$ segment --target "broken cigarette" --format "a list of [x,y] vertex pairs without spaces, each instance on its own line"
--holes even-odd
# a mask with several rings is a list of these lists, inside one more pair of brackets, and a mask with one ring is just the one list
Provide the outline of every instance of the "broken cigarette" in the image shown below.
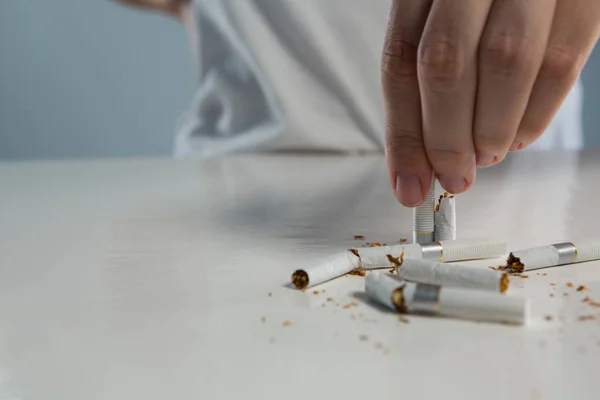
[[511,252],[507,260],[506,266],[500,268],[515,273],[516,273],[549,267],[580,263],[596,260],[600,260],[600,240],[592,241],[565,242],[542,246]]
[[430,243],[434,241],[434,215],[435,201],[434,197],[435,189],[435,178],[432,178],[431,186],[424,202],[413,209],[413,242],[421,244],[426,243]]
[[368,270],[386,268],[396,268],[402,264],[402,260],[410,258],[443,262],[462,261],[495,258],[505,256],[507,252],[507,244],[502,238],[481,238],[479,239],[464,239],[452,241],[443,241],[423,245],[417,244],[355,248],[334,255],[313,266],[295,271],[291,277],[293,286],[298,289],[303,289],[314,286],[354,271],[363,269]]
[[521,325],[526,322],[529,311],[529,303],[526,298],[504,295],[487,291],[446,287],[421,283],[415,283],[396,279],[393,276],[381,273],[372,273],[365,279],[365,291],[370,298],[391,309],[404,313],[413,313],[485,322],[492,322]]
[[320,284],[353,271],[361,268],[360,258],[353,251],[346,251],[334,255],[325,259],[320,263],[308,268],[297,270],[293,273],[291,278],[293,286],[298,289],[303,289]]
[[454,263],[443,263],[420,259],[412,259],[406,258],[398,270],[398,276],[403,279],[409,281],[442,286],[491,291],[496,291],[504,294],[509,289],[509,276],[506,272],[485,268],[468,266]]
[[440,196],[438,204],[436,206],[434,217],[434,231],[435,241],[456,240],[456,201],[455,197],[450,195],[447,192]]

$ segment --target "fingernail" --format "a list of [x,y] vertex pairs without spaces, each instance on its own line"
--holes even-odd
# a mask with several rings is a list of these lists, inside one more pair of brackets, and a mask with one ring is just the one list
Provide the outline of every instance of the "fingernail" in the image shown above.
[[467,180],[463,177],[451,177],[442,175],[438,177],[440,183],[445,190],[453,194],[458,194],[463,192],[467,189],[468,185]]
[[488,167],[494,164],[498,161],[498,157],[494,156],[484,155],[479,155],[478,153],[476,161],[478,167]]
[[523,145],[523,143],[515,140],[512,145],[511,145],[509,150],[512,151],[516,151],[522,149]]
[[417,175],[409,173],[398,173],[396,191],[396,196],[399,202],[408,207],[415,207],[423,201],[423,194],[421,182]]

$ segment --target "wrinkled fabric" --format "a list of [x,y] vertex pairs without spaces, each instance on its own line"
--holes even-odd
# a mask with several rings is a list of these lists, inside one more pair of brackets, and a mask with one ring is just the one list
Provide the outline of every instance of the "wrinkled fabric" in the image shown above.
[[[340,152],[345,153],[384,152],[384,112],[380,80],[380,59],[391,0],[192,0],[192,11],[187,25],[197,70],[197,90],[188,110],[181,118],[175,140],[174,151],[177,156],[211,157],[240,152],[263,151]],[[583,145],[581,121],[582,89],[579,81],[544,136],[530,148],[534,150],[547,150],[555,148],[578,149]]]

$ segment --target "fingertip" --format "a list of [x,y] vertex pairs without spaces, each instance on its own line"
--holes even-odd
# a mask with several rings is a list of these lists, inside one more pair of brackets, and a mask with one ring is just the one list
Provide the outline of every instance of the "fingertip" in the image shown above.
[[406,172],[398,172],[397,175],[395,192],[397,200],[403,205],[407,207],[415,207],[422,203],[425,198],[423,182],[417,174]]

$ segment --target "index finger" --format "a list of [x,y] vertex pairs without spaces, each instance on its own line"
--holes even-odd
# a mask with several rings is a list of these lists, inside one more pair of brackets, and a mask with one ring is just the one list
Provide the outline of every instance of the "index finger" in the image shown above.
[[421,105],[417,72],[417,54],[419,41],[433,0],[394,0],[391,9],[382,58],[382,80],[386,118],[386,157],[391,183],[399,202],[408,207],[414,207],[423,202],[430,187],[432,178],[432,169],[427,157],[423,141],[421,115]]

